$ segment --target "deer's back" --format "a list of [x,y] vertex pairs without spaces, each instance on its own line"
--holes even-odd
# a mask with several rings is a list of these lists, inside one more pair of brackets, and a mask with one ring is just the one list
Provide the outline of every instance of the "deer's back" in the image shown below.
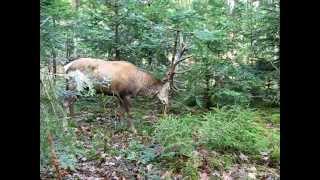
[[136,93],[138,87],[136,81],[139,75],[139,71],[137,67],[130,63],[125,61],[106,61],[98,59],[86,58],[80,58],[66,65],[66,71],[67,73],[78,70],[85,75],[95,79],[99,82],[110,82],[106,85],[105,83],[102,88],[101,84],[96,84],[96,89],[103,92],[108,94],[116,92],[122,94],[120,93],[125,93],[129,94]]

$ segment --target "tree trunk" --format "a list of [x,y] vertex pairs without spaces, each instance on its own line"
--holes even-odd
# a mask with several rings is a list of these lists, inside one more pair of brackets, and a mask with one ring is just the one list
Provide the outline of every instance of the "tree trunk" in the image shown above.
[[205,85],[204,94],[203,98],[205,103],[205,108],[209,109],[211,107],[210,96],[210,74],[209,74],[210,72],[208,68],[209,68],[209,66],[206,62],[206,70],[204,78],[205,80]]
[[56,78],[57,69],[56,54],[53,48],[52,50],[52,66],[54,77],[54,82]]
[[118,61],[120,59],[120,55],[119,44],[119,24],[120,23],[116,22],[115,29],[115,45],[116,43],[115,50],[115,57]]
[[80,0],[73,0],[72,3],[73,7],[77,10],[79,8],[80,4]]
[[119,60],[120,58],[119,42],[119,24],[120,26],[119,22],[120,24],[119,19],[120,19],[119,16],[119,6],[117,1],[115,1],[115,5],[114,6],[115,10],[115,14],[117,21],[115,24],[115,46],[116,44],[115,49],[115,58]]
[[73,37],[67,37],[66,43],[65,48],[66,46],[66,58],[68,62],[66,63],[69,63],[74,57],[71,56],[74,54],[74,42],[72,38]]
[[[57,70],[56,54],[56,53],[54,49],[54,47],[51,48],[52,62],[52,66],[54,81],[55,82]],[[55,21],[53,18],[53,26],[55,29]]]

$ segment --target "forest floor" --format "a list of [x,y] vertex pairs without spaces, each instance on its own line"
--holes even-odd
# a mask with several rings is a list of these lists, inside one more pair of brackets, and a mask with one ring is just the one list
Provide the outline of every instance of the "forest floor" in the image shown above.
[[[132,112],[136,129],[138,133],[134,134],[128,130],[126,124],[120,121],[115,118],[115,109],[105,108],[99,103],[88,100],[82,100],[77,103],[76,109],[78,114],[72,119],[75,123],[77,138],[77,144],[81,145],[85,153],[81,156],[77,157],[77,163],[73,170],[65,170],[63,179],[87,179],[87,180],[100,179],[184,179],[184,174],[180,171],[178,166],[185,162],[185,158],[181,157],[181,162],[170,162],[155,160],[149,161],[147,155],[145,159],[141,158],[141,152],[147,153],[151,148],[156,156],[162,153],[162,148],[152,141],[151,135],[153,130],[153,126],[162,115],[159,106],[151,102],[143,103],[136,101],[133,105]],[[198,148],[197,152],[201,157],[199,165],[197,169],[197,178],[194,177],[190,179],[222,179],[226,180],[237,179],[280,179],[280,163],[273,163],[270,159],[270,154],[266,153],[262,153],[258,156],[251,156],[236,152],[218,152],[209,150],[202,148]],[[41,179],[53,179],[55,172],[51,169],[41,173]],[[266,123],[266,128],[273,128],[279,130],[279,124]],[[116,103],[112,101],[107,105],[111,107],[117,107]],[[180,111],[176,109],[170,113],[183,113],[183,110]]]

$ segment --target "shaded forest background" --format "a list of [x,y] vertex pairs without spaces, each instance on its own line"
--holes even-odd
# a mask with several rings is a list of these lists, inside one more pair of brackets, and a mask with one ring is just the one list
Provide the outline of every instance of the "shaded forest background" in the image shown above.
[[[273,167],[279,171],[279,136],[280,72],[279,0],[152,0],[40,0],[41,11],[40,27],[41,89],[41,169],[48,169],[53,163],[50,159],[57,155],[59,169],[75,172],[80,158],[101,156],[101,152],[111,156],[120,155],[130,162],[143,161],[138,167],[147,167],[151,162],[165,168],[164,172],[171,168],[174,173],[196,180],[203,172],[203,159],[198,163],[199,155],[193,154],[198,148],[222,153],[209,169],[212,174],[214,168],[225,171],[237,162],[231,153],[240,153],[244,156],[253,159],[250,163],[257,163],[268,154],[268,158],[273,160],[262,166]],[[170,116],[164,117],[154,110],[153,116],[157,117],[157,122],[147,124],[143,123],[146,114],[152,114],[152,102],[139,98],[135,105],[135,119],[140,128],[140,134],[129,141],[123,151],[116,152],[112,147],[106,147],[110,140],[118,131],[102,128],[91,129],[94,145],[90,148],[83,148],[77,135],[78,128],[82,126],[69,120],[60,102],[63,95],[64,82],[59,75],[63,73],[62,66],[79,57],[87,57],[105,59],[124,59],[150,72],[159,78],[163,77],[170,63],[174,49],[175,38],[186,43],[189,49],[187,55],[193,56],[179,66],[175,84],[176,88],[171,95]],[[97,119],[106,116],[93,111],[100,102],[110,102],[107,97],[95,96],[83,100],[78,103],[79,112],[91,111],[91,115],[83,113],[78,119]],[[157,148],[149,148],[150,144],[158,145],[164,150],[160,157],[149,155]],[[138,174],[146,174],[146,170],[140,170]],[[146,158],[141,152],[149,152]],[[177,145],[181,150],[173,150]],[[210,154],[209,159],[217,156]],[[137,152],[134,156],[128,152]],[[178,130],[182,134],[174,134]]]

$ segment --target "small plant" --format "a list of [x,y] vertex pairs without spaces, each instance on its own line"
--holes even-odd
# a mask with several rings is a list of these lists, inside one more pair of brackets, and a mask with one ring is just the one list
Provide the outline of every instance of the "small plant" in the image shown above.
[[182,167],[182,170],[181,170],[185,177],[185,178],[190,179],[198,179],[199,176],[198,169],[201,165],[201,157],[196,153],[194,153],[195,151],[191,154],[193,155],[185,162],[184,167]]
[[193,151],[195,147],[194,145],[193,137],[199,124],[197,118],[190,115],[188,115],[180,118],[177,118],[170,116],[160,119],[155,128],[154,136],[155,140],[161,144],[165,149],[164,151],[168,153],[164,156],[178,155],[191,156]]
[[[81,152],[76,150],[76,143],[75,128],[72,127],[70,121],[66,118],[66,114],[59,100],[58,89],[62,83],[58,78],[55,82],[49,75],[42,71],[41,75],[41,79],[42,83],[40,99],[40,164],[41,168],[45,168],[51,165],[50,162],[51,157],[50,152],[54,146],[60,165],[59,163],[60,168],[68,169],[66,168],[74,169],[75,164],[76,160],[75,155]],[[52,148],[49,144],[47,138],[50,133],[52,136]]]
[[123,151],[124,154],[126,158],[127,159],[131,161],[135,161],[139,163],[141,163],[145,165],[151,162],[156,159],[156,154],[155,149],[151,148],[152,147],[147,147],[139,142],[135,140],[132,140],[129,144],[128,148],[124,150]]
[[209,160],[209,166],[213,169],[224,170],[228,169],[235,163],[235,159],[232,155],[224,154],[220,154],[218,155],[212,156],[208,158]]
[[199,130],[202,143],[208,147],[212,149],[219,150],[233,150],[250,153],[257,153],[263,151],[267,149],[269,144],[269,140],[265,136],[263,129],[259,124],[255,122],[256,114],[253,110],[241,108],[237,106],[233,106],[231,107],[226,107],[219,109],[218,108],[214,109],[214,112],[210,112],[203,116],[204,121],[200,130]]
[[276,164],[280,165],[280,147],[278,146],[274,146],[271,153],[271,159],[274,164]]
[[220,106],[227,105],[236,105],[234,104],[242,105],[246,105],[250,103],[248,95],[244,93],[235,91],[233,90],[226,89],[222,89],[214,93],[214,94],[211,98],[212,103]]

